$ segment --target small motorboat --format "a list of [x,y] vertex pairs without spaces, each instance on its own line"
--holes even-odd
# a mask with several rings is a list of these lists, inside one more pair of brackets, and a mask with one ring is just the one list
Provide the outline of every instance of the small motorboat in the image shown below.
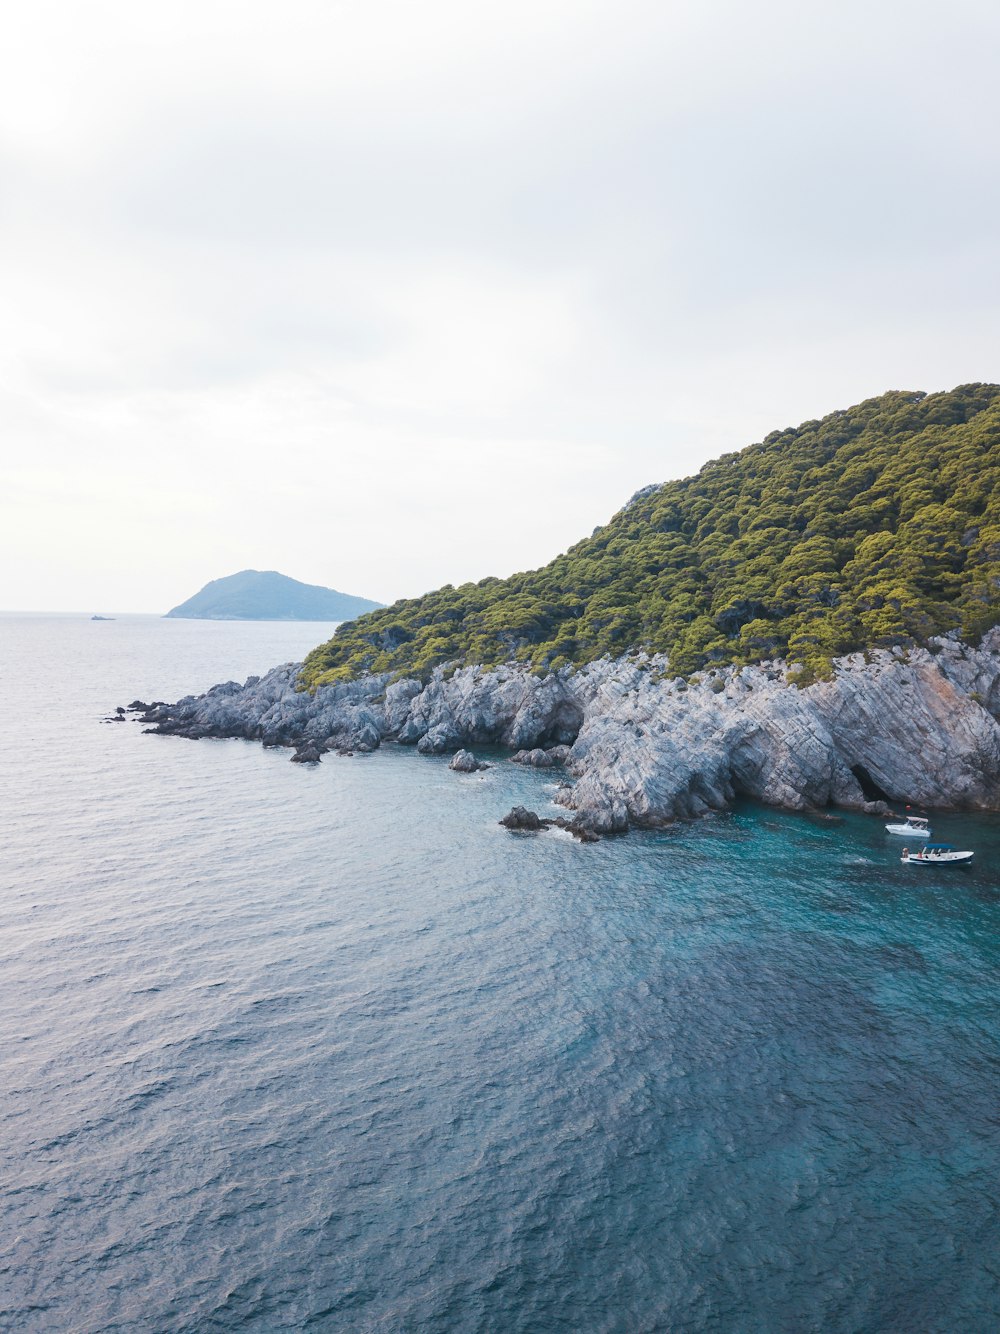
[[917,852],[911,855],[905,847],[901,855],[901,862],[910,864],[955,866],[971,863],[974,855],[972,851],[955,850],[952,845],[944,844],[927,844]]
[[886,831],[891,834],[926,839],[930,838],[931,832],[928,819],[922,817],[906,815],[905,822],[890,823],[885,826]]

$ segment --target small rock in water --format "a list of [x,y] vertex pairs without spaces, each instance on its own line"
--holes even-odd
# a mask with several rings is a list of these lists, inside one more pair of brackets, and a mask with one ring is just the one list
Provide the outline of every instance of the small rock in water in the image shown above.
[[478,761],[470,751],[462,749],[457,752],[449,763],[449,769],[462,773],[470,773],[490,767],[487,763]]
[[292,762],[303,763],[318,763],[321,759],[321,753],[315,744],[310,742],[300,746],[291,758]]
[[499,821],[501,825],[511,830],[520,830],[537,831],[548,827],[547,822],[543,822],[537,814],[522,806],[515,806],[508,814]]

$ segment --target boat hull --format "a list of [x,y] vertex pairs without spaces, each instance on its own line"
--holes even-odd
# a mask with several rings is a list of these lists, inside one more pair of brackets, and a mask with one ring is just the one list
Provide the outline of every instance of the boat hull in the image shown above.
[[975,853],[969,851],[958,851],[942,854],[923,856],[919,854],[903,857],[899,860],[904,864],[915,864],[927,866],[956,866],[970,864]]

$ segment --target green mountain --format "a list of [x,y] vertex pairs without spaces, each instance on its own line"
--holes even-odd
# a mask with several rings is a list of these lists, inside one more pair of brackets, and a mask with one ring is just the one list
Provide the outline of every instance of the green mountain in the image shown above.
[[274,571],[247,570],[210,582],[195,595],[167,613],[167,617],[227,620],[292,620],[345,621],[383,605],[371,600],[341,593],[325,587],[305,584]]
[[344,626],[306,658],[303,681],[312,687],[370,670],[425,676],[437,663],[494,664],[514,658],[542,671],[642,648],[670,654],[671,670],[684,675],[710,663],[746,663],[783,656],[800,665],[799,683],[827,674],[832,656],[872,645],[909,645],[953,628],[972,640],[1000,619],[1000,385],[970,384],[939,394],[891,392],[852,408],[768,436],[764,441],[709,463],[694,477],[644,489],[603,527],[539,570],[443,589],[392,605]]

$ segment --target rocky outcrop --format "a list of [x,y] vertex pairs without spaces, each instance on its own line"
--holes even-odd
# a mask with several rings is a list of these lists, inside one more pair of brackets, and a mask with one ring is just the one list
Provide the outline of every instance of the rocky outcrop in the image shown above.
[[500,819],[498,823],[509,830],[520,831],[536,832],[545,827],[541,819],[536,812],[529,810],[523,806],[514,806],[508,814]]
[[428,683],[376,675],[307,692],[297,689],[298,666],[289,663],[241,686],[232,681],[172,705],[153,705],[142,719],[154,732],[192,737],[244,737],[272,745],[314,745],[318,751],[372,751],[384,742],[414,745],[423,753],[441,754],[483,744],[509,747],[517,761],[545,768],[564,762],[572,783],[560,789],[555,800],[575,813],[573,822],[599,832],[618,832],[724,808],[739,795],[800,811],[830,806],[877,811],[888,801],[944,808],[1000,809],[1000,627],[974,648],[951,637],[933,641],[929,649],[880,650],[838,659],[832,679],[800,689],[790,684],[783,662],[706,672],[688,682],[670,676],[665,659],[634,656],[538,678],[518,666],[435,672]]
[[454,756],[449,764],[449,769],[462,773],[471,773],[490,768],[489,764],[479,761],[469,750],[461,749]]
[[510,757],[511,762],[538,768],[546,768],[565,764],[571,749],[569,745],[564,744],[545,749],[538,747],[528,750],[522,749]]
[[581,842],[590,843],[600,841],[599,836],[577,820],[571,821],[559,816],[548,818],[539,817],[537,813],[522,806],[517,806],[512,808],[508,815],[500,819],[498,823],[513,832],[539,832],[555,827],[570,833]]
[[292,757],[292,762],[313,764],[320,762],[322,757],[320,749],[312,742],[307,742],[298,748]]

